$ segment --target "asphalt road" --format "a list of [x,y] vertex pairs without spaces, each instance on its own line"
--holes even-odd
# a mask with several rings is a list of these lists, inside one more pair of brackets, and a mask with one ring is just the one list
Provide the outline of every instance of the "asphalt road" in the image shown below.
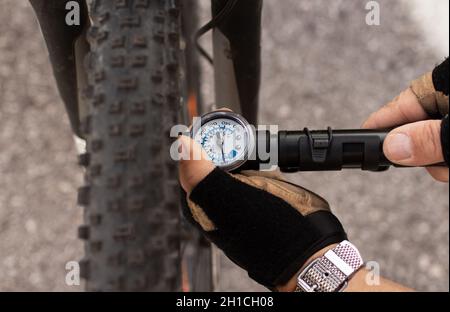
[[[81,183],[82,172],[75,164],[76,153],[66,116],[51,73],[45,48],[31,9],[26,0],[1,0],[0,5],[0,291],[16,291],[45,290],[76,291],[81,288],[65,286],[65,263],[81,258],[82,245],[76,238],[76,228],[81,222],[81,211],[76,205],[76,189]],[[368,115],[408,86],[409,81],[443,60],[443,51],[448,53],[448,38],[432,37],[410,5],[403,1],[379,1],[381,8],[381,26],[366,26],[364,1],[351,0],[333,1],[266,0],[264,9],[263,60],[263,78],[261,97],[261,123],[276,124],[285,129],[334,127],[339,128],[357,128]],[[420,169],[395,170],[377,174],[354,171],[335,173],[304,173],[288,176],[294,181],[323,195],[343,222],[351,239],[360,249],[366,260],[376,260],[380,265],[382,275],[420,290],[448,291],[449,221],[448,185],[436,183]],[[251,290],[262,289],[249,280],[244,273],[222,257],[220,290]],[[445,22],[434,19],[435,26],[448,29],[448,14]],[[202,1],[204,5],[202,16],[207,16],[207,1]],[[445,0],[433,2],[434,7],[445,4]],[[206,93],[212,88],[205,85]]]

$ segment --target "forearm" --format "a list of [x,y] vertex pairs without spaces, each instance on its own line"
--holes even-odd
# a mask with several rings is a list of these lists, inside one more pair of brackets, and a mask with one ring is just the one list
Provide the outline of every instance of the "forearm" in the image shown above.
[[[374,274],[364,268],[361,268],[355,275],[351,277],[347,286],[344,291],[347,292],[398,292],[413,291],[411,289],[388,280],[381,277],[379,279],[379,283],[372,285],[367,282],[367,278],[368,274]],[[334,248],[337,244],[334,244],[323,249],[318,252],[309,259],[302,267],[299,271],[299,273],[292,277],[292,279],[285,285],[278,287],[278,291],[283,292],[292,292],[296,289],[297,278],[298,274],[310,263],[315,259],[320,257],[324,255],[326,251]]]
[[409,292],[414,290],[398,284],[389,280],[380,277],[379,283],[373,285],[369,285],[366,280],[368,274],[374,274],[364,268],[360,270],[351,278],[347,287],[344,291],[347,292]]

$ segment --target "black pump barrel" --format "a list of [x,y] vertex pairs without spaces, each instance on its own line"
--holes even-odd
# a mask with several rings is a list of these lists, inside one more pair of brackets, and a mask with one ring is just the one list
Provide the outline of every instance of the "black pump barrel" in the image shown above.
[[[390,130],[331,130],[311,131],[306,128],[302,131],[281,131],[276,134],[271,134],[267,131],[256,131],[256,152],[240,170],[253,170],[268,169],[277,166],[284,172],[311,171],[338,171],[344,169],[360,169],[370,171],[386,171],[390,166],[403,167],[392,163],[386,158],[383,152],[383,143]],[[424,167],[447,167],[445,162]]]
[[389,131],[371,130],[340,130],[310,131],[306,129],[303,131],[280,131],[278,135],[278,165],[282,171],[288,172],[297,171],[317,171],[340,170],[348,168],[356,168],[364,170],[377,171],[387,170],[391,164],[383,154],[383,143]]

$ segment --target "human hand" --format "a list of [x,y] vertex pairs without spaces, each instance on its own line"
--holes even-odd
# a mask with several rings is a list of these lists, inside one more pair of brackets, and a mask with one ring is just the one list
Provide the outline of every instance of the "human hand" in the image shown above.
[[[363,124],[363,128],[374,129],[397,127],[386,137],[383,148],[387,158],[396,164],[408,166],[423,166],[441,163],[449,159],[443,156],[448,153],[448,97],[434,89],[432,75],[430,73],[413,82],[411,87],[404,91],[392,101],[370,116]],[[437,181],[449,182],[449,169],[442,167],[430,167],[426,169]],[[430,119],[430,116],[446,116],[445,120],[435,119]]]
[[[346,235],[340,223],[330,210],[328,203],[317,195],[296,185],[283,181],[279,175],[250,171],[232,175],[216,168],[208,159],[201,146],[189,138],[182,135],[179,140],[183,153],[189,160],[181,160],[179,165],[181,185],[186,193],[186,200],[183,211],[187,219],[192,223],[210,240],[223,250],[228,257],[248,272],[250,277],[269,288],[284,291],[294,291],[296,273],[314,258],[322,255],[336,243],[346,239]],[[202,155],[201,160],[193,160],[195,155]]]

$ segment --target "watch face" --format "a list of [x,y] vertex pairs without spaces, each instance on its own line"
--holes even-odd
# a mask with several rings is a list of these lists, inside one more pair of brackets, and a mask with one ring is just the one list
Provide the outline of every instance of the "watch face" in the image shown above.
[[194,140],[202,146],[209,158],[215,165],[225,170],[234,170],[241,166],[248,158],[249,151],[251,151],[254,145],[253,132],[250,126],[246,120],[237,114],[229,112],[214,112],[201,117],[201,126],[193,136]]

